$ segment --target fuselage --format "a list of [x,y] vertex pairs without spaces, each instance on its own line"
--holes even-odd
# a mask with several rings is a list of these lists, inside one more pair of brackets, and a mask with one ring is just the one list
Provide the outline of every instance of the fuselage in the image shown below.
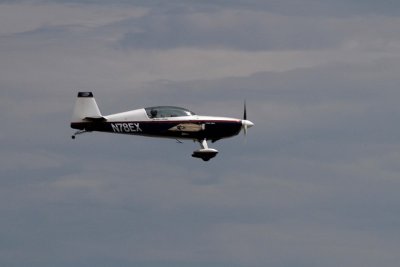
[[188,110],[176,107],[161,106],[163,107],[154,107],[138,109],[106,116],[98,120],[92,118],[88,118],[78,122],[71,122],[71,127],[75,129],[90,131],[106,132],[120,134],[139,135],[144,136],[183,139],[203,140],[204,139],[213,141],[234,136],[239,133],[243,125],[243,121],[239,119],[223,117],[196,115]]

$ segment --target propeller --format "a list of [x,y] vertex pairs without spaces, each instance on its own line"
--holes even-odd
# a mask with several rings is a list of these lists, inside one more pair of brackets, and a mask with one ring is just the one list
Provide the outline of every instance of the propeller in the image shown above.
[[244,100],[244,107],[243,120],[247,120],[247,111],[246,104],[246,100]]
[[247,120],[247,114],[246,101],[244,101],[244,108],[242,124],[242,128],[244,132],[245,137],[247,134],[247,129],[251,127],[255,125],[251,122],[252,121]]

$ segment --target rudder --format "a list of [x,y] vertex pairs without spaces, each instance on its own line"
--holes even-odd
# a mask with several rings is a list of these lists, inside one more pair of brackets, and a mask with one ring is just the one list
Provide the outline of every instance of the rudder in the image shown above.
[[103,118],[97,104],[92,92],[79,92],[77,97],[78,97],[76,101],[71,122],[81,122],[85,119],[90,118],[96,119],[96,118],[100,119]]

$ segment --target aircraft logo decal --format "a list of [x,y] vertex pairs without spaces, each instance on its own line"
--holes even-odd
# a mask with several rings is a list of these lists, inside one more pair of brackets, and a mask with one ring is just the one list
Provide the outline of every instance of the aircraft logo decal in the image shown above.
[[185,123],[181,123],[169,129],[169,131],[173,131],[188,132],[197,132],[205,129],[204,124]]

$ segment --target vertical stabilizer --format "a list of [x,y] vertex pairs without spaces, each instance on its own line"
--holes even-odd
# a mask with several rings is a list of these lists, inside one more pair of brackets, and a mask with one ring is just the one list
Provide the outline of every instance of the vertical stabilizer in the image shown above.
[[93,119],[100,119],[103,117],[102,116],[92,92],[79,92],[78,95],[75,105],[72,118],[72,122],[80,122],[86,118]]

